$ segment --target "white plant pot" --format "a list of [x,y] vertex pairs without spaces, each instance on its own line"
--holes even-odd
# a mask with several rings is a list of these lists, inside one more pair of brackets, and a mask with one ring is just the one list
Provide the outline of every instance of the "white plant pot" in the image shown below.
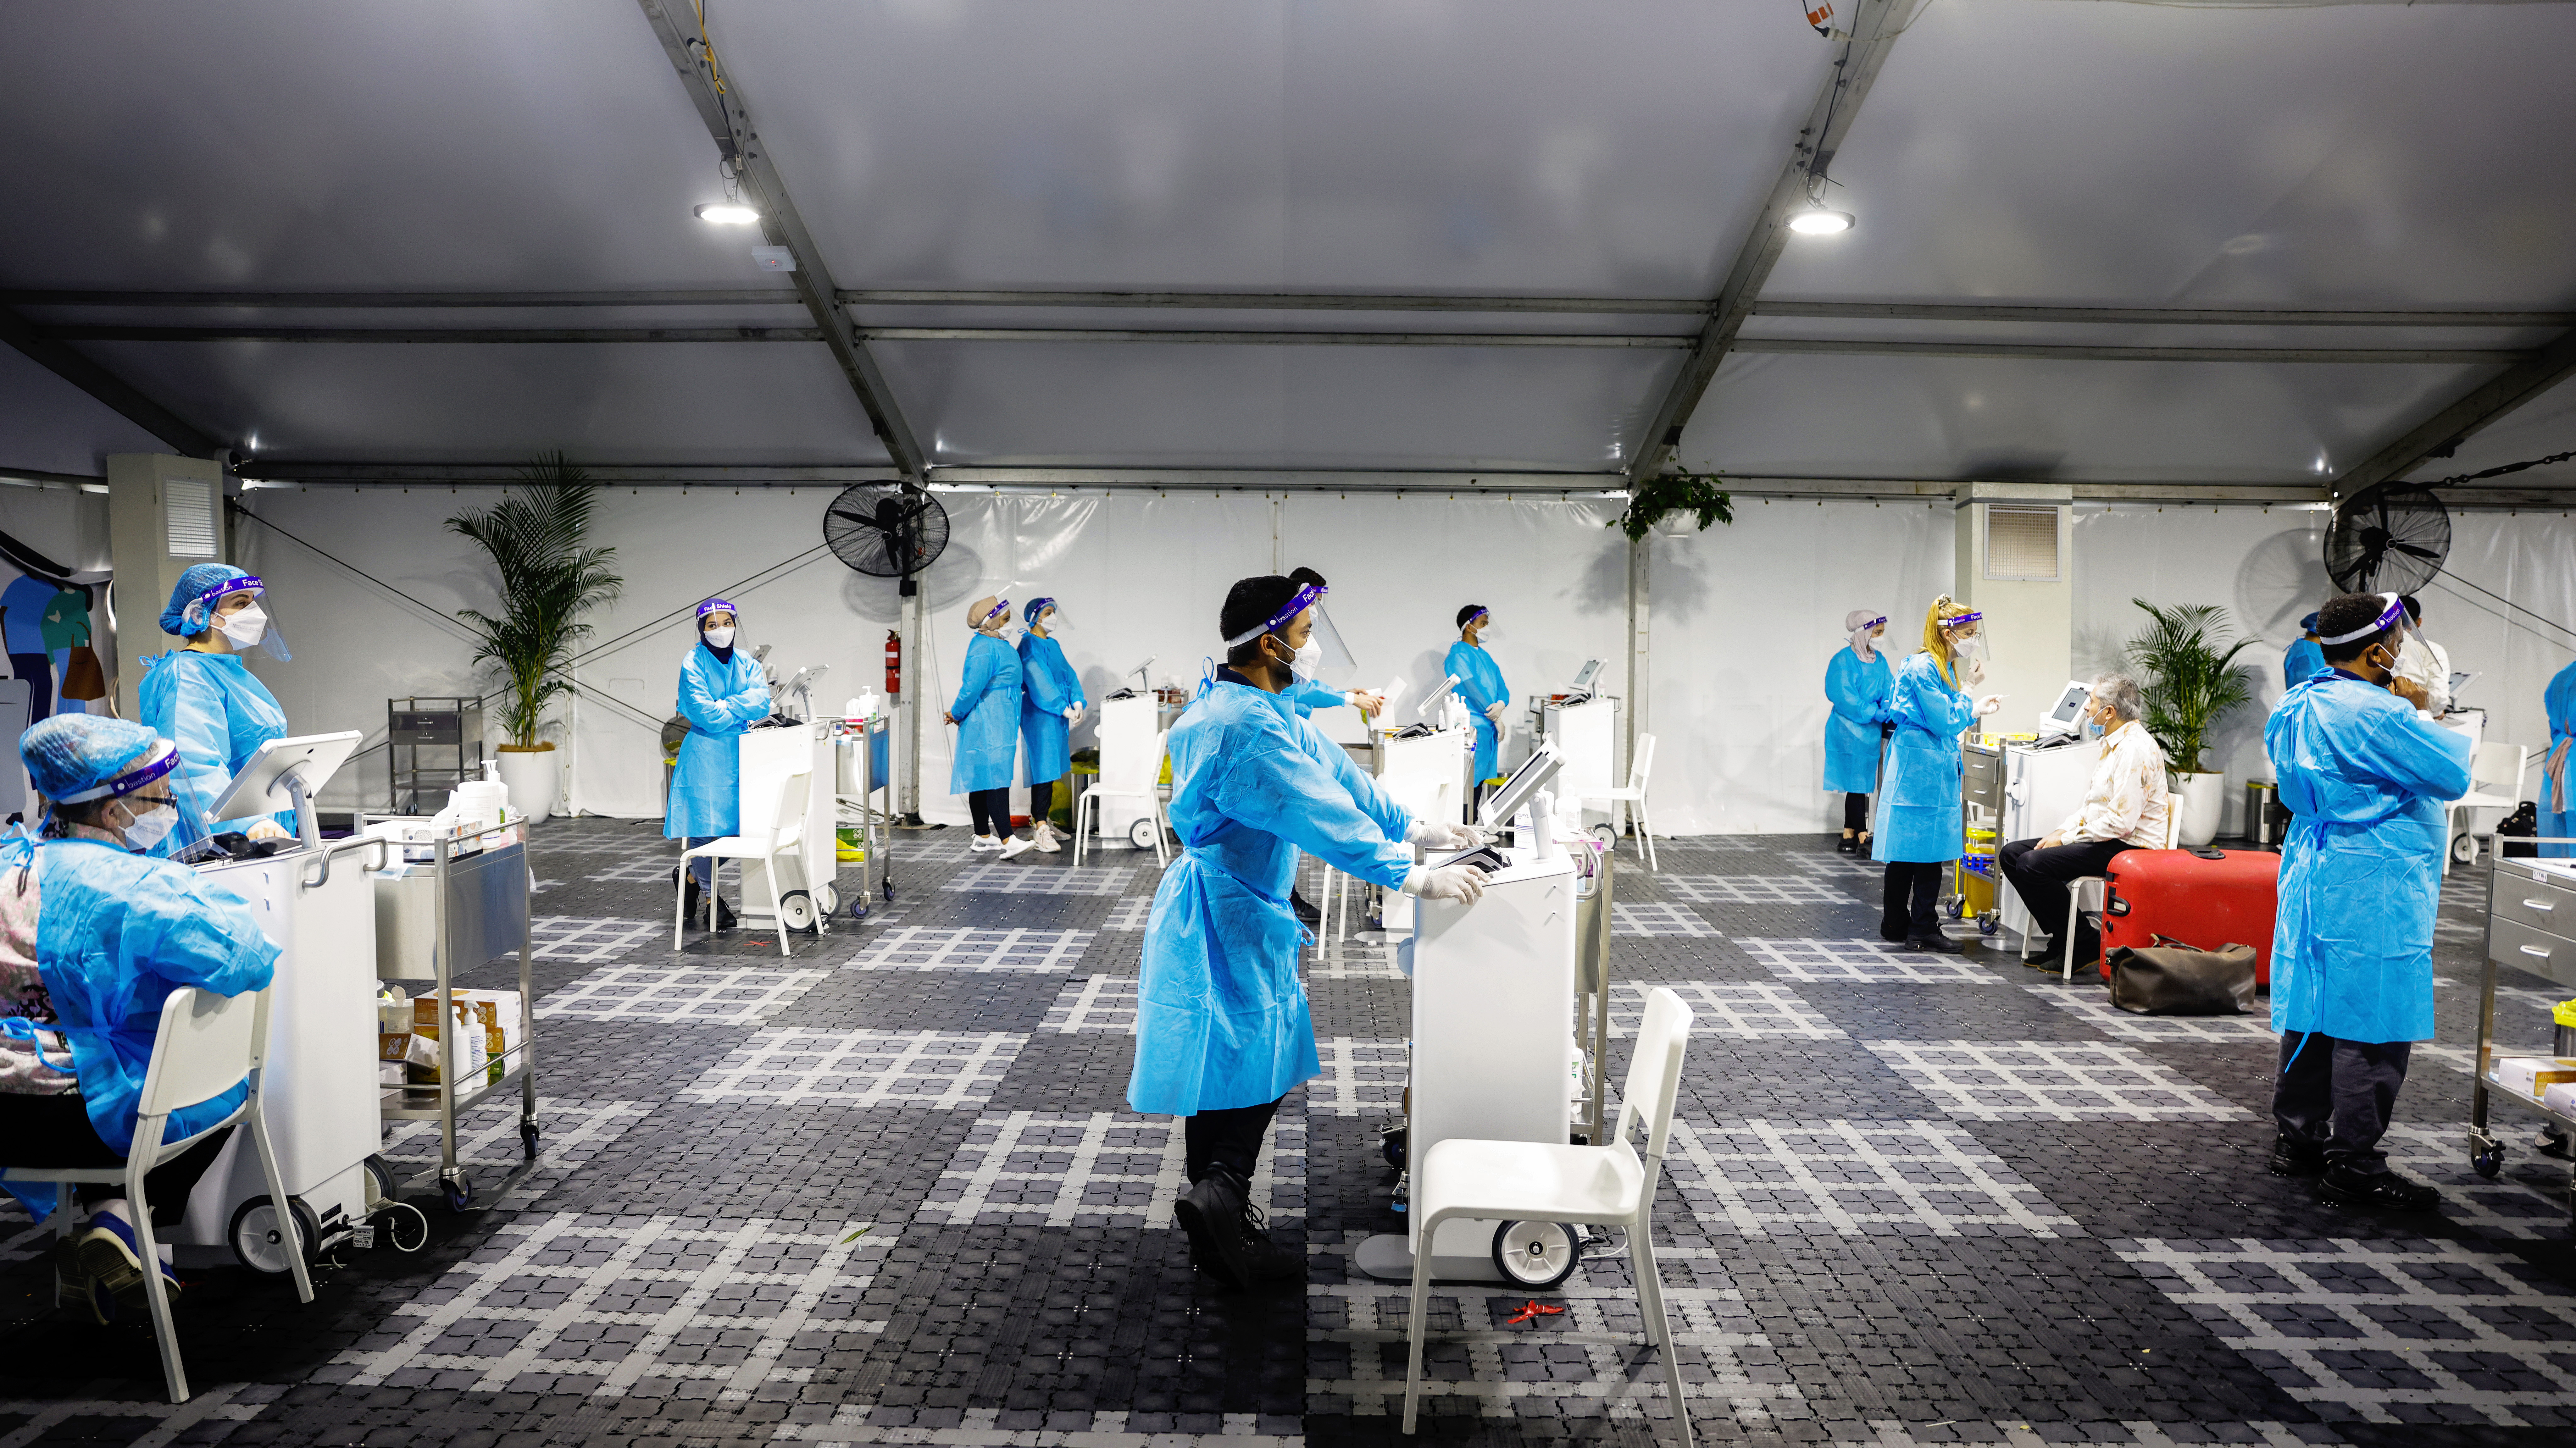
[[2226,775],[2222,772],[2176,773],[2173,778],[2184,803],[2178,843],[2185,848],[2206,847],[2216,836],[2221,824],[2225,795]]
[[550,746],[530,751],[503,749],[497,752],[501,779],[508,791],[510,809],[532,823],[546,821],[554,807],[559,785],[559,752]]

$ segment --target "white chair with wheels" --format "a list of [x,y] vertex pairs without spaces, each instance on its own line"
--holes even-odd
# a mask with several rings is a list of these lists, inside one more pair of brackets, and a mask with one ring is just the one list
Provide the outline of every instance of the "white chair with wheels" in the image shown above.
[[2529,765],[2529,746],[2478,742],[2472,757],[2470,791],[2447,804],[2445,809],[2446,845],[2440,872],[2446,877],[2455,859],[2462,864],[2474,864],[2478,850],[2475,835],[2461,830],[2462,814],[2486,807],[2510,811],[2519,804],[2521,781]]
[[1097,824],[1100,799],[1141,800],[1147,807],[1153,827],[1154,846],[1159,864],[1168,866],[1169,858],[1164,838],[1165,817],[1158,783],[1167,755],[1170,730],[1162,730],[1156,737],[1152,767],[1143,790],[1104,788],[1096,785],[1085,791],[1077,802],[1074,821],[1075,867],[1081,866],[1085,846]]
[[[814,882],[802,880],[804,831],[811,786],[810,770],[786,776],[771,827],[755,836],[740,834],[722,837],[683,853],[679,883],[675,884],[673,951],[681,950],[689,862],[703,858],[713,861],[710,887],[705,892],[709,932],[714,932],[722,860],[762,860],[782,957],[792,956],[779,879],[781,864],[792,863],[811,900]],[[816,925],[818,935],[829,929],[817,902]]]
[[[223,1126],[246,1121],[272,1206],[290,1202],[265,1122],[263,1103],[270,1000],[267,989],[225,997],[197,987],[182,987],[165,999],[140,1095],[133,1144],[122,1166],[74,1168],[11,1167],[0,1171],[0,1180],[13,1184],[56,1183],[62,1186],[58,1208],[48,1222],[62,1238],[72,1234],[74,1185],[120,1185],[129,1207],[143,1268],[144,1291],[172,1403],[185,1403],[189,1392],[161,1271],[146,1193],[146,1175]],[[249,1088],[243,1105],[225,1119],[179,1141],[162,1139],[172,1112],[218,1097],[246,1080]],[[304,1246],[285,1253],[300,1302],[310,1303],[314,1297]],[[293,1212],[280,1209],[279,1218],[295,1231]]]
[[[2071,983],[2074,960],[2073,949],[2085,888],[2091,886],[2101,888],[2107,900],[2107,876],[2080,876],[2069,884],[2069,909],[2063,938],[2067,946],[2062,956],[2061,981]],[[2183,809],[2183,796],[2178,793],[2167,793],[2167,821],[2165,833],[2160,849],[2178,849]],[[2106,906],[2097,903],[2096,913]]]
[[1633,824],[1650,867],[1659,869],[1647,810],[1646,795],[1656,744],[1655,736],[1641,733],[1637,738],[1627,785],[1602,792],[1588,792],[1581,797],[1583,804],[1606,802],[1610,805],[1614,830],[1628,823]]
[[[1652,1209],[1673,1120],[1675,1096],[1694,1013],[1672,990],[1659,987],[1649,992],[1621,1093],[1621,1109],[1609,1143],[1581,1146],[1450,1138],[1432,1146],[1413,1178],[1411,1203],[1423,1248],[1414,1257],[1408,1325],[1409,1354],[1402,1431],[1415,1432],[1434,1238],[1443,1220],[1461,1218],[1502,1222],[1502,1232],[1519,1222],[1620,1226],[1626,1231],[1648,1344],[1660,1348],[1680,1442],[1688,1448],[1690,1429],[1677,1352],[1653,1248]],[[1642,1159],[1629,1139],[1634,1126],[1643,1126],[1646,1150]]]

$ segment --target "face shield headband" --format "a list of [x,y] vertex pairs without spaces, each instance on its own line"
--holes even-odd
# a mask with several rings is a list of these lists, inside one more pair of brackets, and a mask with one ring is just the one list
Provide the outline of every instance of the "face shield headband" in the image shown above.
[[995,606],[978,620],[974,626],[979,630],[987,628],[997,619],[1006,619],[1011,606],[1007,597],[997,599]]
[[1942,620],[1941,627],[1946,631],[1952,631],[1969,624],[1981,622],[1982,612],[1970,611],[1948,617]]
[[92,788],[59,797],[55,802],[59,804],[78,804],[106,798],[127,796],[172,773],[179,763],[179,756],[174,745],[162,739],[146,752],[142,763],[128,771]]
[[1223,647],[1229,653],[1256,638],[1285,626],[1308,608],[1317,605],[1328,590],[1320,585],[1302,585],[1287,603],[1260,625],[1223,641]]
[[[192,598],[181,613],[187,635],[194,636],[210,629],[225,633],[237,649],[257,647],[280,662],[292,659],[266,599],[264,581],[257,576],[241,575],[219,582]],[[246,628],[239,633],[226,625],[228,616],[218,610],[219,600],[235,594],[251,594],[260,632],[251,635]]]
[[706,626],[704,620],[710,615],[717,612],[723,612],[733,616],[738,625],[739,611],[730,601],[719,598],[711,598],[701,603],[695,610],[695,616],[701,629]]
[[2386,606],[2373,622],[2361,629],[2337,636],[2319,638],[2320,645],[2340,645],[2361,639],[2390,628],[2405,620],[2406,616],[2400,596],[2394,593],[2381,593],[2380,597],[2386,601]]

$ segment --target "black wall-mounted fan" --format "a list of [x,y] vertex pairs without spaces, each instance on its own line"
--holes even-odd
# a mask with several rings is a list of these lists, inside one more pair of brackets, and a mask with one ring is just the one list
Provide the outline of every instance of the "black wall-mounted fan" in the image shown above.
[[2418,484],[2382,483],[2366,488],[2336,508],[2324,538],[2324,564],[2332,580],[2347,592],[2415,593],[2438,576],[2452,542],[2447,509],[2433,492]]
[[906,595],[914,591],[913,579],[939,557],[949,540],[950,524],[943,506],[930,494],[906,483],[861,483],[843,490],[827,507],[823,528],[825,541],[837,557],[853,570],[870,576],[902,579]]

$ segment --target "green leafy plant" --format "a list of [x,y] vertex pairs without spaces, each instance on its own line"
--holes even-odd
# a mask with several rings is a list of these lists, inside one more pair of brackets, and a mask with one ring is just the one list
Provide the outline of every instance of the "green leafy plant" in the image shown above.
[[1658,523],[1671,514],[1686,512],[1696,514],[1698,528],[1703,531],[1716,522],[1733,523],[1731,494],[1717,486],[1716,476],[1673,472],[1640,482],[1632,490],[1627,508],[1607,525],[1622,529],[1631,540],[1643,540]]
[[610,568],[615,549],[586,544],[596,487],[582,468],[555,452],[517,473],[515,490],[491,509],[465,511],[447,520],[448,530],[474,540],[488,554],[498,574],[498,613],[464,609],[458,614],[480,637],[473,663],[495,665],[503,676],[497,713],[512,746],[534,748],[550,701],[573,688],[568,672],[574,647],[593,630],[580,616],[617,596],[623,581]]
[[2219,606],[2187,605],[2164,609],[2138,598],[2132,601],[2151,616],[2152,624],[2127,644],[2128,659],[2142,675],[2146,728],[2163,748],[2177,773],[2199,773],[2208,735],[2223,715],[2252,701],[2255,692],[2251,668],[2235,665],[2235,658],[2255,640],[2234,637]]

